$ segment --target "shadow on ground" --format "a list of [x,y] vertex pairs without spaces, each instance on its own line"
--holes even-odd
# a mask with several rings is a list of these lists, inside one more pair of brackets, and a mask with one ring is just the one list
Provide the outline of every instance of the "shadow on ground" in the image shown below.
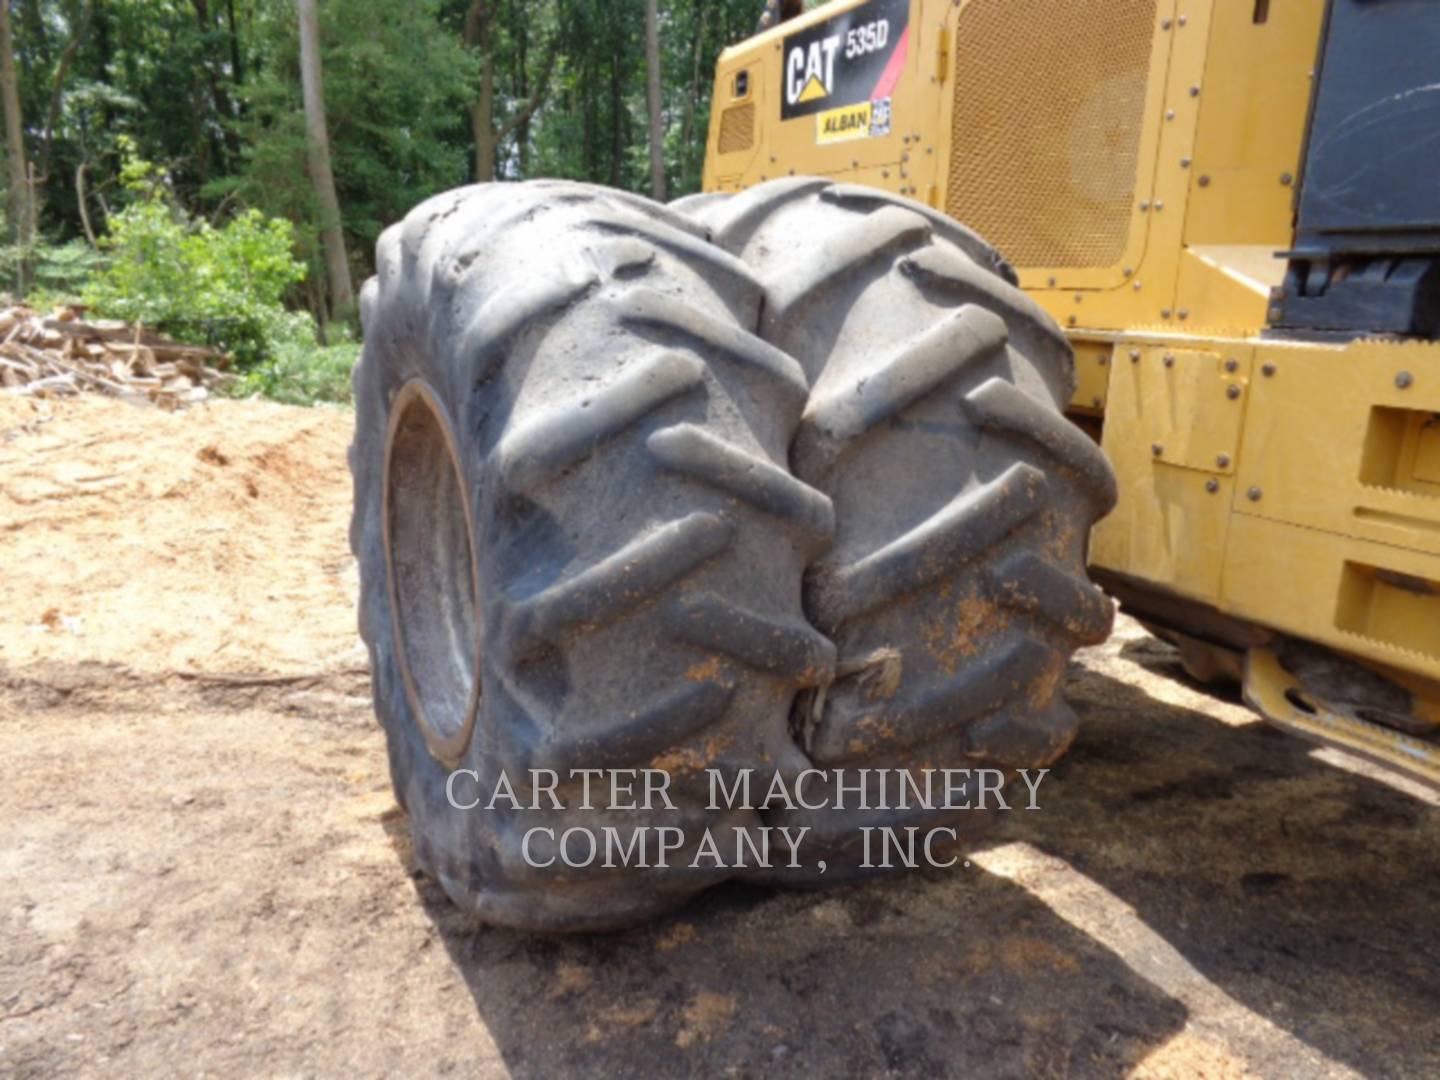
[[[1044,813],[1006,818],[999,832],[1059,858],[1125,903],[1219,991],[1333,1061],[1369,1075],[1440,1075],[1440,1029],[1433,1016],[1440,988],[1440,819],[1435,804],[1385,783],[1382,771],[1356,762],[1354,771],[1318,760],[1313,747],[1258,720],[1240,727],[1158,700],[1129,677],[1122,681],[1076,665],[1066,693],[1085,721],[1078,743],[1060,767]],[[1205,692],[1184,675],[1172,648],[1144,638],[1123,648],[1123,657],[1190,689]],[[1218,700],[1239,703],[1236,690],[1209,691]],[[1283,1063],[1271,1061],[1266,1072],[1284,1073]]]
[[[472,927],[431,882],[415,877],[417,891],[513,1075],[731,1074],[1109,1076],[1146,1063],[1163,1075],[1297,1074],[1296,1046],[1310,1058],[1305,1071],[1352,1068],[1371,1075],[1440,1075],[1434,1007],[1440,996],[1440,812],[1383,782],[1317,761],[1310,748],[1259,723],[1230,722],[1169,702],[1106,672],[1147,670],[1184,679],[1168,647],[1149,640],[1096,667],[1073,665],[1067,693],[1085,722],[1076,746],[1048,782],[1041,812],[1008,814],[968,869],[937,870],[820,893],[778,893],[737,885],[721,886],[655,925],[619,934],[550,938]],[[399,857],[410,860],[403,818],[390,825]],[[987,873],[996,851],[1015,872]]]
[[472,927],[428,879],[416,886],[512,1075],[519,1077],[570,1075],[976,1075],[1051,1076],[1123,1073],[1184,1026],[1186,1010],[1176,1001],[1136,976],[1115,955],[1072,928],[1018,886],[972,867],[844,888],[828,893],[778,893],[737,884],[722,885],[655,925],[616,934],[552,938]]

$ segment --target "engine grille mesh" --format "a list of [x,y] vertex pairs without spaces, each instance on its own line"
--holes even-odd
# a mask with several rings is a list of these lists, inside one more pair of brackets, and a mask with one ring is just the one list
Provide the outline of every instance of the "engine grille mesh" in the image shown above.
[[1151,0],[970,0],[958,17],[955,48],[953,149],[949,167],[948,213],[986,237],[1016,267],[1065,268],[1114,266],[1123,256],[1131,223],[1156,3]]
[[753,102],[728,108],[722,113],[718,145],[718,153],[725,154],[751,149],[754,145],[755,123],[755,107]]

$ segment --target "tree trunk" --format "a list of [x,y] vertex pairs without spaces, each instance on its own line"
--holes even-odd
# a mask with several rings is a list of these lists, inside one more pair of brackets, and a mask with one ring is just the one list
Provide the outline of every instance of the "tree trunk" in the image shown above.
[[88,164],[82,163],[77,167],[75,177],[75,187],[79,216],[86,239],[92,250],[98,250],[98,242],[91,223],[88,210],[85,177]]
[[[558,54],[558,45],[552,41],[542,70],[532,94],[516,113],[493,133],[492,148],[492,157],[495,150],[507,137],[523,128],[529,121],[547,94],[549,82]],[[493,113],[493,84],[491,90],[491,108]],[[490,69],[493,76],[493,63]]]
[[494,59],[490,46],[491,11],[486,0],[471,0],[467,10],[462,33],[463,43],[479,52],[482,66],[479,95],[469,108],[474,154],[473,180],[478,183],[494,181],[495,176],[496,140],[494,130]]
[[[233,123],[238,118],[238,114],[211,60],[209,42],[200,64],[207,82],[219,132],[215,145],[219,153],[219,171],[223,173],[241,153],[239,139],[233,129]],[[210,12],[208,0],[191,0],[199,31],[207,38],[212,38],[218,32],[218,27]]]
[[496,166],[499,147],[508,136],[527,125],[545,97],[558,53],[558,41],[551,39],[543,66],[532,93],[511,118],[497,128],[494,115],[495,91],[495,59],[490,34],[493,12],[485,0],[471,0],[463,28],[464,43],[480,52],[482,66],[481,83],[477,100],[469,107],[475,158],[474,170],[476,182],[490,182],[496,178]]
[[321,237],[325,253],[330,290],[331,316],[338,319],[348,316],[354,297],[342,230],[340,210],[333,178],[324,104],[316,0],[296,0],[299,23],[302,86],[307,137],[307,153],[309,170],[321,212]]
[[51,66],[53,56],[49,36],[46,32],[45,18],[42,13],[40,0],[24,0],[23,9],[20,13],[20,24],[23,38],[33,47],[39,70]]
[[85,0],[69,41],[62,52],[52,75],[50,95],[41,153],[43,177],[48,180],[53,165],[53,145],[56,129],[59,124],[65,82],[71,65],[88,31],[93,8],[93,0]]
[[[111,30],[111,23],[105,0],[96,0],[93,12],[92,23],[94,28],[92,37],[93,47],[93,70],[107,73],[113,60],[114,52]],[[101,130],[109,130],[112,122],[112,109],[107,99],[103,97],[98,101],[99,122],[97,127]]]
[[696,106],[701,90],[702,66],[702,51],[705,35],[707,10],[702,5],[697,14],[697,21],[693,47],[693,64],[691,88],[685,103],[681,142],[681,183],[688,185],[693,171],[694,153],[693,144]]
[[497,140],[493,120],[494,96],[494,56],[487,51],[483,57],[480,93],[478,99],[470,106],[471,122],[474,145],[474,180],[479,183],[492,182],[495,178]]
[[243,61],[235,11],[234,0],[226,0],[226,12],[228,28],[229,47],[231,56],[231,72],[234,83],[238,88],[244,84]]
[[646,19],[647,96],[648,102],[652,197],[657,201],[664,202],[666,198],[666,179],[664,153],[664,118],[662,113],[661,70],[658,19],[658,0],[646,0]]
[[[17,73],[14,57],[8,0],[0,0],[0,95],[3,99],[10,198],[8,208],[14,226],[16,242],[23,249],[28,249],[34,241],[34,225],[24,142]],[[22,292],[26,289],[28,275],[26,261],[22,256],[19,285]]]
[[580,88],[582,99],[583,119],[582,140],[582,157],[585,180],[592,180],[598,173],[597,133],[599,122],[596,96],[594,92],[596,73],[593,62],[587,50],[582,61]]
[[223,159],[223,152],[213,131],[207,133],[204,118],[206,114],[202,96],[202,89],[197,80],[191,87],[190,107],[186,112],[189,133],[187,142],[194,148],[195,167],[199,183],[202,188],[208,182],[212,160],[216,158]]
[[611,20],[612,46],[610,58],[610,109],[611,131],[609,186],[617,188],[621,187],[624,147],[624,127],[622,115],[625,106],[623,76],[624,70],[622,61],[623,43],[618,23],[619,16],[613,10],[610,16]]
[[[528,23],[523,16],[516,30],[517,60],[515,83],[516,96],[523,99],[530,95],[530,87],[528,67],[529,59],[529,40]],[[515,131],[519,177],[525,180],[529,175],[531,131],[530,119],[528,115],[517,126]],[[529,14],[522,11],[522,16]]]

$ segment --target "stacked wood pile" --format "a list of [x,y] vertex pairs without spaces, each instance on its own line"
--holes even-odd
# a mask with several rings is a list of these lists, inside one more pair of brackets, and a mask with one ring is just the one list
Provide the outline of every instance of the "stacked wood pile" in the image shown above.
[[10,393],[42,397],[68,396],[87,391],[154,403],[173,410],[201,401],[233,379],[222,371],[226,358],[213,349],[181,344],[153,331],[116,320],[86,319],[83,307],[62,307],[45,316],[21,305],[0,309],[0,386]]

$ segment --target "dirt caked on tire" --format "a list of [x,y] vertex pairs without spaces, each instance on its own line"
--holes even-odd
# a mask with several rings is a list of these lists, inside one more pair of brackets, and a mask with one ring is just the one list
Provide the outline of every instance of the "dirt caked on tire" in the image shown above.
[[[923,205],[873,189],[801,177],[774,181],[727,199],[706,198],[683,207],[709,227],[713,243],[745,261],[767,286],[760,336],[799,362],[811,389],[789,458],[794,475],[834,500],[837,528],[834,545],[809,568],[805,586],[806,616],[838,647],[837,681],[800,701],[795,725],[802,750],[820,767],[845,769],[1040,768],[1054,762],[1072,743],[1077,720],[1059,692],[1068,657],[1077,646],[1104,641],[1112,627],[1113,605],[1085,576],[1089,528],[1117,499],[1113,472],[1098,446],[1061,414],[1074,388],[1073,351],[1055,322],[1020,290],[1004,259],[969,230]],[[931,828],[958,820],[953,813],[892,809],[889,813],[772,815],[775,823],[804,819],[819,840],[831,839],[830,874],[855,868],[853,836],[858,825]]]
[[[681,827],[692,847],[700,833],[760,824],[754,810],[710,810],[706,769],[797,770],[805,763],[790,737],[789,714],[796,692],[833,668],[833,648],[804,618],[800,599],[803,568],[829,546],[834,524],[830,499],[791,476],[785,463],[808,389],[798,364],[754,335],[765,292],[743,263],[710,244],[704,228],[660,205],[577,183],[534,183],[466,188],[428,200],[380,238],[377,275],[361,294],[366,345],[355,375],[354,514],[351,539],[361,570],[360,627],[370,651],[377,713],[385,728],[396,795],[410,815],[417,861],[458,904],[490,922],[532,928],[576,929],[635,921],[732,872],[689,868],[686,850],[670,854],[668,869],[575,869],[555,858],[555,838],[577,825],[597,837],[610,825],[624,846],[637,828]],[[609,810],[607,790],[598,785],[586,810],[570,769],[668,769],[676,812]],[[555,769],[564,810],[456,809],[479,797],[483,809],[503,772],[524,804],[531,769]]]
[[[1099,449],[1060,415],[1074,376],[1065,337],[1019,289],[994,251],[943,215],[879,192],[806,179],[773,182],[732,198],[690,199],[670,209],[605,189],[562,183],[479,186],[430,199],[380,239],[377,276],[361,295],[367,343],[356,376],[354,547],[361,567],[361,618],[397,796],[410,814],[418,864],[459,904],[493,923],[572,930],[632,922],[734,873],[785,883],[830,882],[863,872],[858,827],[955,824],[963,809],[713,809],[708,773],[798,776],[801,770],[1020,768],[1050,764],[1070,744],[1076,721],[1057,693],[1069,653],[1108,634],[1112,607],[1083,574],[1087,530],[1115,501],[1114,479]],[[810,827],[801,869],[691,868],[683,850],[664,868],[567,868],[545,836],[523,848],[528,829],[632,832],[679,826],[688,836],[765,826]],[[677,812],[608,809],[601,794],[587,808],[568,770],[651,767],[668,771]],[[503,772],[526,804],[530,769],[558,771],[563,811],[461,810],[451,803],[458,769],[483,800]]]

